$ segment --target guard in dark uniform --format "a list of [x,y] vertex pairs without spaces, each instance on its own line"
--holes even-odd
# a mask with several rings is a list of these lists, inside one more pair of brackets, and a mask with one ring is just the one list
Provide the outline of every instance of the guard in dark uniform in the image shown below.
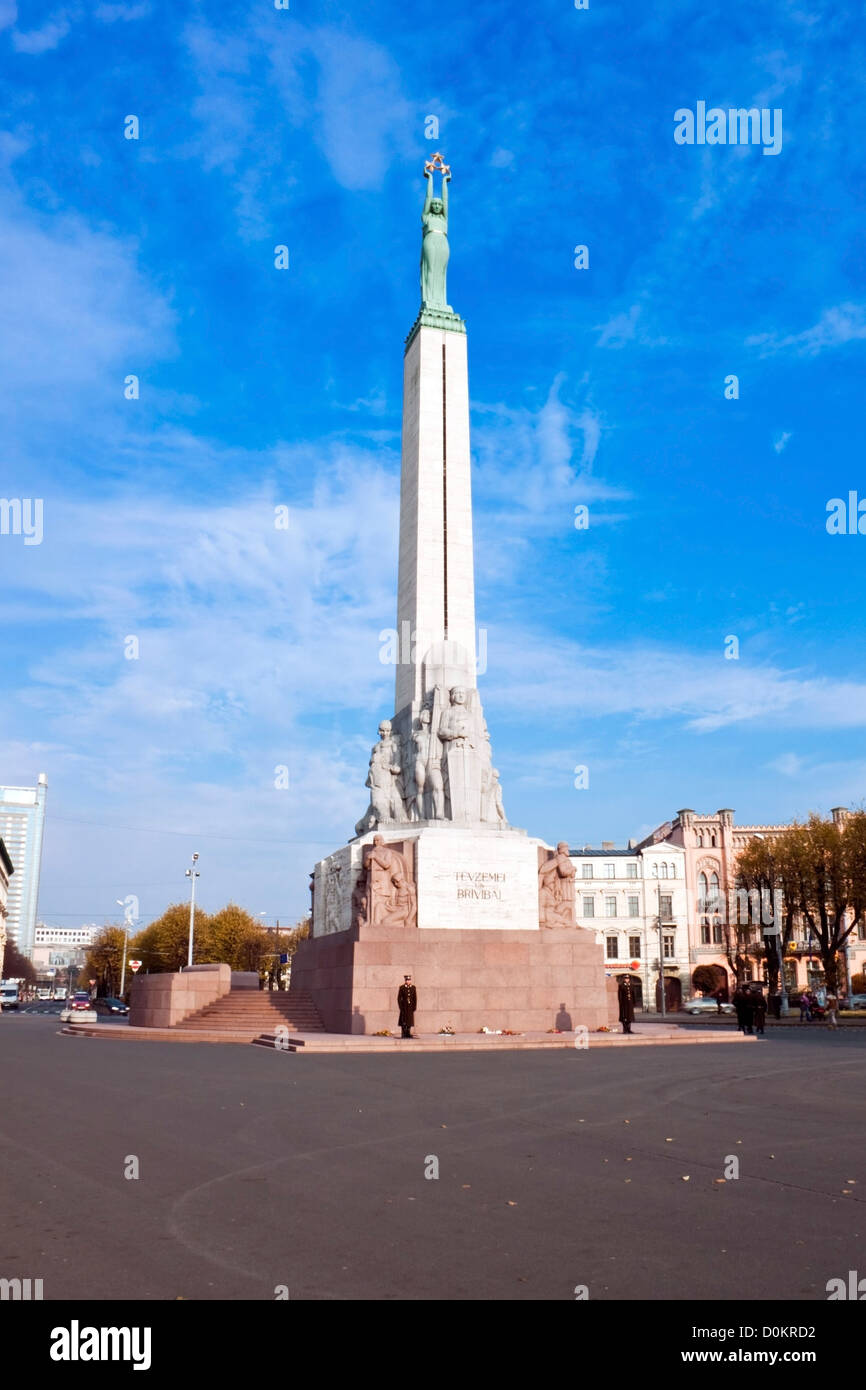
[[414,1024],[414,1017],[417,1004],[417,992],[410,975],[405,975],[403,985],[399,988],[397,999],[399,1011],[399,1022],[401,1029],[401,1035],[403,1039],[411,1039],[413,1035],[411,1031]]
[[634,1020],[634,996],[631,976],[626,976],[619,980],[618,988],[619,1018],[622,1025],[624,1034],[630,1034],[632,1024]]

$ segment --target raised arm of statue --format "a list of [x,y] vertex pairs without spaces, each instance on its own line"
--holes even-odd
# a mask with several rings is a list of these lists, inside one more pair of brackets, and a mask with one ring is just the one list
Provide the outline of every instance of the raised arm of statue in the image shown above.
[[448,222],[449,200],[448,186],[451,176],[449,172],[443,176],[442,185],[442,196],[443,212],[445,223],[444,229],[447,235],[448,229]]
[[433,177],[432,172],[425,169],[426,190],[425,199],[422,215],[422,223],[429,213],[431,204],[433,197]]

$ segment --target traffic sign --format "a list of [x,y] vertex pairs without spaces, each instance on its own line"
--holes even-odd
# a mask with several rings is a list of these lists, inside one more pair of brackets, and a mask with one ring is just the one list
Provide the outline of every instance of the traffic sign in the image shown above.
[[137,972],[141,966],[142,962],[139,960],[129,960],[129,966],[133,973]]

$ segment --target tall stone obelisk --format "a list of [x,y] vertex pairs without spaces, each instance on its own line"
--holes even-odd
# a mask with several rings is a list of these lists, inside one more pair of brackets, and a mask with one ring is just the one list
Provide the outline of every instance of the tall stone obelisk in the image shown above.
[[[372,753],[369,778],[371,804],[355,830],[361,835],[381,825],[413,821],[505,825],[505,816],[476,681],[474,584],[468,379],[466,326],[447,300],[449,168],[438,153],[425,166],[427,188],[422,214],[421,307],[405,346],[395,694],[394,713]],[[442,178],[441,197],[435,196],[434,178]]]
[[435,156],[427,175],[429,181],[423,216],[422,273],[422,308],[407,339],[404,361],[404,380],[397,630],[402,640],[396,678],[395,710],[399,715],[410,703],[422,701],[425,695],[423,664],[431,652],[468,687],[475,687],[475,623],[467,343],[465,323],[447,304],[444,267],[437,275],[436,258],[447,254],[448,184],[451,172],[444,168],[442,200],[431,197]]
[[[406,341],[405,353],[394,715],[381,721],[368,768],[369,805],[349,841],[313,868],[312,938],[302,943],[293,962],[291,990],[314,999],[329,1030],[354,1033],[381,1030],[393,1023],[394,986],[407,970],[415,973],[425,1030],[475,1031],[489,1022],[511,1029],[558,1027],[564,1010],[589,1026],[600,1026],[609,1018],[602,950],[591,934],[577,931],[574,906],[575,872],[565,842],[553,848],[508,824],[476,680],[474,584],[466,327],[447,299],[449,168],[438,154],[425,164],[426,192],[422,215],[421,308]],[[435,196],[434,178],[442,176],[441,196]]]

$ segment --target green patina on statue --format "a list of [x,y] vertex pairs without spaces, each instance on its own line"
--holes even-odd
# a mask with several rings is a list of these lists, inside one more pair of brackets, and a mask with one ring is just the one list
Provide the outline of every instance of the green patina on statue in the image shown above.
[[[450,169],[442,160],[441,155],[437,153],[425,166],[424,175],[428,182],[422,217],[423,236],[421,255],[421,291],[422,309],[432,309],[452,313],[451,307],[447,302],[446,280],[450,252],[448,240],[448,187],[451,177]],[[434,197],[434,172],[437,168],[442,174],[442,198]]]
[[[450,253],[448,238],[448,184],[451,179],[451,170],[438,152],[425,163],[424,176],[428,181],[422,217],[423,232],[420,270],[421,292],[421,307],[415,323],[406,340],[407,351],[421,325],[465,334],[466,328],[463,319],[453,311],[447,300],[447,271]],[[442,198],[434,197],[434,172],[442,173]]]

